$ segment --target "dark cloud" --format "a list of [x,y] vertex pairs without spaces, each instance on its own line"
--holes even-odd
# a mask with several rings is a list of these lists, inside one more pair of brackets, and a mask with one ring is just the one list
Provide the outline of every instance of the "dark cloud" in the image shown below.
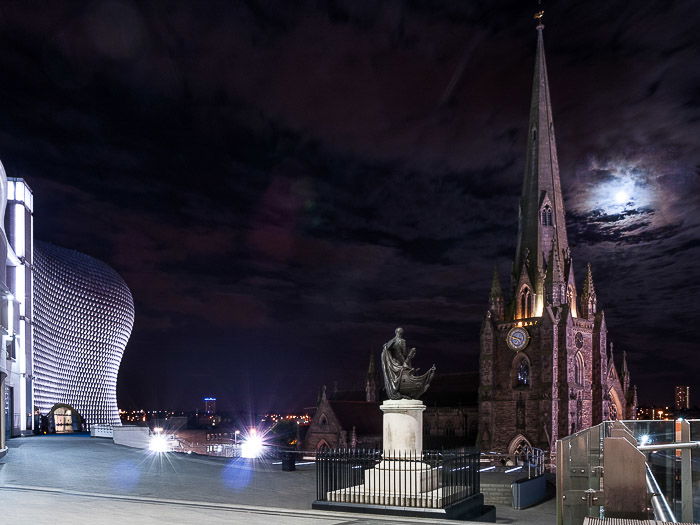
[[[531,7],[520,2],[393,1],[265,2],[159,4],[103,0],[89,3],[14,3],[0,7],[0,71],[0,155],[9,174],[26,177],[36,194],[36,236],[99,257],[118,269],[133,290],[137,305],[136,326],[120,373],[120,404],[193,406],[201,394],[216,393],[234,403],[253,397],[259,407],[310,401],[322,382],[359,382],[369,355],[402,323],[423,357],[443,368],[476,368],[478,333],[494,264],[500,269],[505,288],[514,252],[534,49]],[[626,6],[579,1],[548,7],[545,35],[570,238],[580,278],[586,261],[592,261],[598,293],[617,347],[628,351],[643,400],[669,399],[673,383],[696,384],[695,338],[688,327],[698,315],[700,208],[697,8],[692,1]]]

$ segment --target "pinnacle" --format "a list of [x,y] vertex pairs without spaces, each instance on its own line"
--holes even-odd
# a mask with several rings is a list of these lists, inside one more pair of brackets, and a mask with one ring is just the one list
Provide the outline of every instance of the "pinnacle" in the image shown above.
[[583,293],[582,291],[583,296],[588,296],[594,294],[595,292],[592,273],[592,268],[590,263],[588,263],[587,266],[586,274],[583,287]]
[[498,273],[497,267],[494,267],[494,270],[492,282],[490,296],[492,298],[502,297],[502,290]]

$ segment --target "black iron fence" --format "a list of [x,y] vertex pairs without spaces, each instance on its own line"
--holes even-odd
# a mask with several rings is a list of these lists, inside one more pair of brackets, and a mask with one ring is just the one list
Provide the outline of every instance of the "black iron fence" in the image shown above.
[[317,490],[317,501],[422,508],[445,508],[480,492],[479,480],[480,456],[477,451],[386,451],[371,449],[335,449],[318,452],[316,456]]

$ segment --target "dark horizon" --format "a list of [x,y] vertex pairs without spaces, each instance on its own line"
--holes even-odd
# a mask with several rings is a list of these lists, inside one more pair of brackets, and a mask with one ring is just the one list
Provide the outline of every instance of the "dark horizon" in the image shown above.
[[[370,357],[402,326],[423,370],[435,362],[438,372],[477,371],[479,332],[495,265],[507,290],[514,255],[535,47],[534,3],[498,0],[487,5],[450,1],[256,3],[160,4],[110,0],[66,5],[25,2],[1,7],[0,159],[10,177],[24,177],[35,194],[35,238],[96,256],[117,270],[132,289],[137,319],[119,373],[118,398],[120,409],[194,408],[208,394],[226,405],[258,412],[310,406],[322,386],[359,389]],[[700,366],[692,324],[700,317],[700,252],[700,102],[696,5],[689,0],[620,6],[602,2],[547,3],[544,34],[569,238],[580,293],[586,263],[591,262],[598,297],[618,359],[625,350],[641,404],[672,403],[674,385],[691,385],[691,404],[698,405]]]

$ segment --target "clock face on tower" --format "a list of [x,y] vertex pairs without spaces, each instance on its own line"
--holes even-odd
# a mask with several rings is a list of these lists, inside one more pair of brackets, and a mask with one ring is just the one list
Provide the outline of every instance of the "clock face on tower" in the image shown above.
[[515,327],[510,329],[506,336],[506,340],[507,344],[512,350],[519,351],[524,349],[528,345],[530,337],[526,329],[521,327]]

